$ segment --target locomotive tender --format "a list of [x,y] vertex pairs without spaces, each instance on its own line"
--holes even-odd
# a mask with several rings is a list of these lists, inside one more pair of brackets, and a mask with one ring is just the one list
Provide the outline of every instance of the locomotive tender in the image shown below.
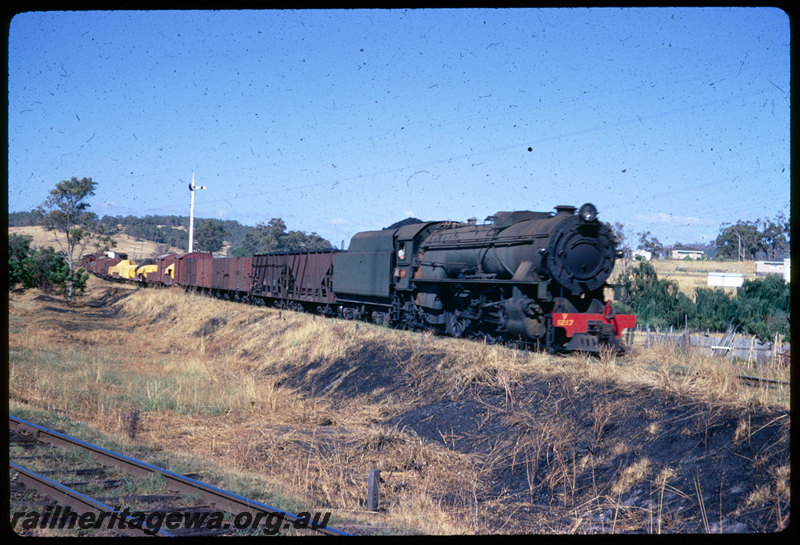
[[[355,234],[347,251],[273,253],[244,258],[215,258],[198,252],[160,257],[157,272],[137,277],[140,282],[159,285],[180,285],[185,289],[233,300],[310,311],[350,319],[368,320],[408,329],[426,328],[457,337],[484,338],[490,341],[522,341],[543,346],[550,350],[598,352],[601,345],[620,346],[622,331],[635,326],[635,315],[615,315],[603,292],[618,256],[609,227],[598,221],[596,208],[588,202],[579,208],[558,205],[553,212],[499,212],[487,218],[483,224],[435,221],[410,224],[396,228]],[[102,258],[95,254],[84,259],[90,271],[110,278]]]

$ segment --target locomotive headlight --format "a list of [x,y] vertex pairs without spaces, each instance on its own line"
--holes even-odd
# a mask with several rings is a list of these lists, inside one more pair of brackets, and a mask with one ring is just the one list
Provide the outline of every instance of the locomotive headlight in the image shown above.
[[580,207],[579,211],[579,215],[583,221],[587,222],[591,222],[596,220],[597,214],[597,209],[593,204],[589,203],[585,203]]

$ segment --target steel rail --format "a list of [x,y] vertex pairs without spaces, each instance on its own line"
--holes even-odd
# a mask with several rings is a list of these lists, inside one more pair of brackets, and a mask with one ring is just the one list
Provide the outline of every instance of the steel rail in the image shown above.
[[756,382],[766,382],[764,383],[786,386],[790,386],[792,382],[778,379],[773,379],[761,377],[746,375],[737,374],[736,377],[740,379],[745,380]]
[[[17,472],[21,481],[38,492],[74,509],[75,519],[71,522],[70,529],[77,522],[82,529],[89,529],[82,526],[84,519],[84,514],[92,511],[96,513],[110,515],[106,528],[127,535],[142,535],[164,537],[175,537],[171,533],[153,528],[101,502],[64,485],[9,461],[9,466]],[[48,525],[42,526],[37,524],[38,528],[62,529],[66,523],[67,514],[55,512]],[[100,529],[105,521],[102,517],[99,521],[92,520],[92,528]]]
[[[173,472],[129,457],[46,428],[10,415],[9,420],[11,430],[30,434],[40,440],[54,445],[79,448],[86,450],[101,463],[112,465],[132,474],[143,477],[156,474],[164,478],[169,489],[192,495],[198,495],[204,500],[220,509],[231,513],[250,512],[260,512],[270,515],[277,515],[282,519],[291,523],[298,529],[305,528],[328,535],[347,536],[351,534],[332,527],[316,525],[284,510],[239,495]],[[285,523],[284,528],[289,528]]]

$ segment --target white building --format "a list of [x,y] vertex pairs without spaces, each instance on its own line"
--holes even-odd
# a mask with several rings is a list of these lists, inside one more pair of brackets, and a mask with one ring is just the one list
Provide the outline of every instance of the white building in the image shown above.
[[695,260],[703,257],[705,253],[701,250],[681,249],[673,249],[671,252],[671,259],[676,259],[678,260],[687,258]]
[[708,272],[708,286],[717,287],[741,287],[743,283],[743,273]]
[[756,261],[756,276],[764,276],[768,274],[778,274],[783,275],[785,270],[784,261]]

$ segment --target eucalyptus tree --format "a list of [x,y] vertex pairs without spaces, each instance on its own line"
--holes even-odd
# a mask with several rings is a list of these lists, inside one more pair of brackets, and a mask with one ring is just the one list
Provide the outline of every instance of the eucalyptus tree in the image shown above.
[[97,216],[89,210],[88,198],[95,194],[96,183],[90,178],[73,178],[61,181],[50,191],[49,196],[36,210],[42,219],[42,224],[46,229],[55,233],[55,239],[61,250],[61,254],[67,265],[68,273],[64,280],[66,298],[71,299],[82,290],[88,275],[77,264],[90,242],[99,242],[100,246],[106,247],[114,245],[113,241],[104,234],[102,226],[97,220]]

